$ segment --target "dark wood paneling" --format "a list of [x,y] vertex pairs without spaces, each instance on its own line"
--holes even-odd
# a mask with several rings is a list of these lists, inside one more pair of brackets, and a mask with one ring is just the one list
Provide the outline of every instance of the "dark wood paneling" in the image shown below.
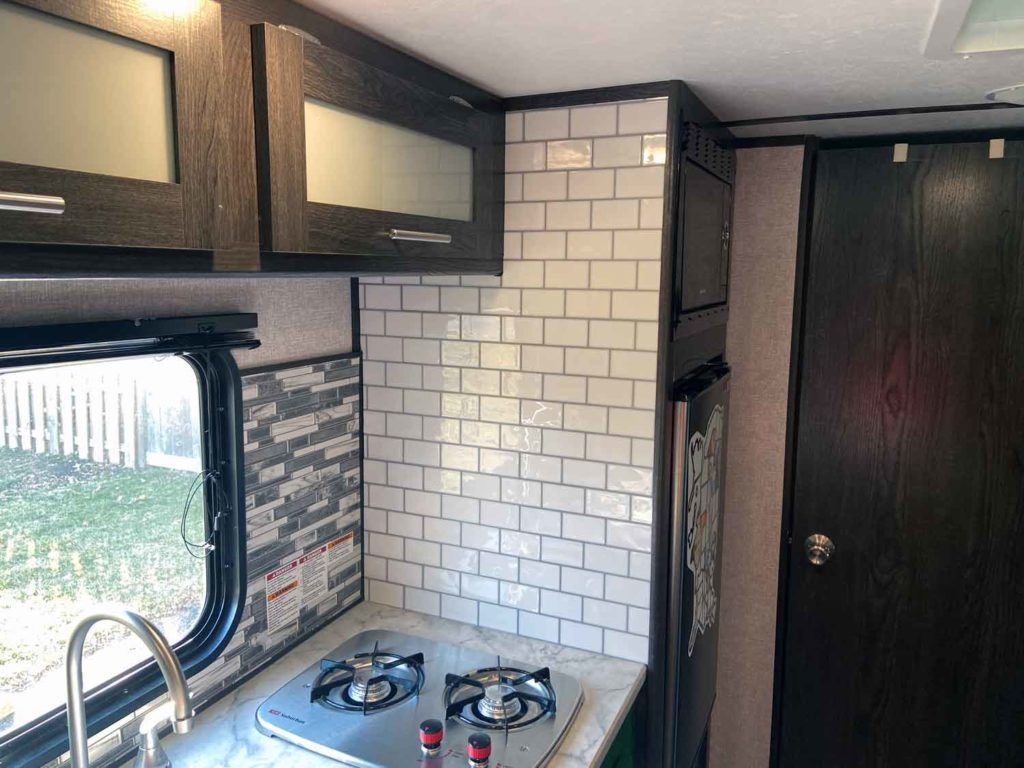
[[675,90],[677,94],[680,81],[660,81],[654,82],[603,87],[560,92],[518,96],[504,99],[504,108],[508,111],[528,110],[564,107],[650,98],[667,97]]
[[277,251],[300,251],[305,249],[305,212],[306,186],[304,140],[303,73],[303,43],[300,36],[265,24],[252,27],[252,44],[257,162],[261,239],[264,247]]
[[[913,146],[907,163],[893,163],[890,147],[819,152],[808,275],[793,496],[793,556],[790,564],[780,760],[782,766],[1004,766],[1024,764],[1024,421],[1024,163],[1019,145],[1007,147],[1007,159],[989,160],[985,143]],[[836,556],[821,570],[810,566],[798,548],[811,532],[824,532],[836,542]]]
[[0,278],[89,277],[125,277],[133,275],[153,276],[210,273],[214,268],[215,256],[213,251],[195,249],[173,250],[145,247],[122,247],[102,245],[79,245],[72,249],[59,245],[32,243],[7,243],[0,248]]
[[181,185],[123,178],[4,162],[0,161],[0,189],[63,197],[66,202],[65,212],[61,215],[0,211],[0,240],[11,242],[40,242],[152,246],[158,248],[180,248],[185,246]]

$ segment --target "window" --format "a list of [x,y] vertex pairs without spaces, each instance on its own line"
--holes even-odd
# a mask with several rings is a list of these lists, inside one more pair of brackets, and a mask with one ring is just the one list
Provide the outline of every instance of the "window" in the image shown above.
[[[70,630],[77,618],[98,604],[114,602],[134,609],[154,622],[176,649],[188,674],[214,659],[235,626],[242,592],[241,509],[237,476],[237,372],[227,350],[208,348],[216,335],[208,335],[200,347],[189,337],[133,340],[65,346],[40,353],[0,355],[0,621],[0,762],[30,753],[40,762],[66,750],[64,655]],[[158,693],[160,677],[139,639],[117,624],[99,623],[89,635],[84,666],[90,734],[137,708]],[[155,343],[161,351],[144,355],[143,349]]]

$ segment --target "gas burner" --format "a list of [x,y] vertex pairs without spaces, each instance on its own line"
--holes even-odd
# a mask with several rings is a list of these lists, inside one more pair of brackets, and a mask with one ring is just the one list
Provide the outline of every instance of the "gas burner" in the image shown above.
[[310,695],[310,702],[318,702],[327,707],[338,710],[360,712],[364,715],[394,706],[417,694],[425,683],[422,668],[424,658],[421,652],[407,657],[378,650],[376,643],[372,652],[357,654],[343,661],[322,660],[320,664],[321,671],[314,682]]
[[508,731],[526,728],[537,723],[555,712],[555,694],[550,682],[550,674],[547,667],[534,672],[502,667],[499,658],[497,666],[480,669],[463,675],[448,674],[443,698],[447,719],[456,716],[462,721],[474,727]]

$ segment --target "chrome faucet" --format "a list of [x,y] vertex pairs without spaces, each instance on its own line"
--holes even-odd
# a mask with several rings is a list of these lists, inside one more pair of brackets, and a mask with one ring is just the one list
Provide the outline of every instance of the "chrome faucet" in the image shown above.
[[80,619],[72,631],[69,641],[66,659],[68,726],[72,768],[89,768],[89,762],[82,668],[84,643],[92,626],[102,620],[114,621],[126,627],[139,637],[156,660],[168,688],[170,700],[143,717],[140,732],[142,743],[134,764],[136,768],[170,768],[170,762],[159,743],[158,728],[169,718],[175,733],[188,733],[192,728],[194,713],[190,693],[180,664],[170,645],[160,631],[149,621],[133,611],[117,606],[104,606]]

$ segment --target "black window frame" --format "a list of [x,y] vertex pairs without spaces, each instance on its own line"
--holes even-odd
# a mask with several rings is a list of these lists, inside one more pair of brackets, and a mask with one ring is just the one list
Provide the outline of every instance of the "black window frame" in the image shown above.
[[[0,329],[0,374],[6,369],[79,361],[170,355],[176,355],[187,361],[196,373],[200,394],[203,470],[217,475],[218,492],[211,487],[213,481],[207,477],[204,496],[207,525],[213,520],[213,551],[206,559],[206,596],[202,611],[192,630],[174,646],[186,676],[194,675],[214,662],[232,639],[244,610],[246,587],[245,517],[241,377],[230,349],[259,346],[254,334],[257,322],[254,314],[237,314]],[[89,736],[94,736],[167,692],[156,661],[149,658],[90,691],[85,700]],[[69,750],[66,703],[0,738],[0,764],[9,768],[32,768],[64,754]]]

